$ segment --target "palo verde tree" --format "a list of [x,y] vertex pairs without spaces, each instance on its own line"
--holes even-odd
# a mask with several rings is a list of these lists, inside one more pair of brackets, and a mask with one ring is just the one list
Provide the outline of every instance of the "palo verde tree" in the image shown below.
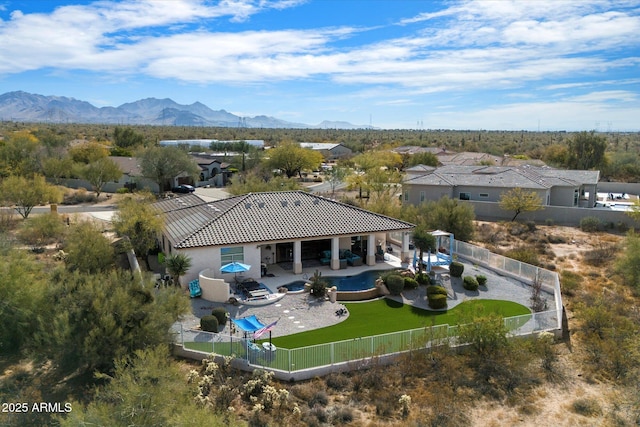
[[583,131],[575,135],[568,142],[568,151],[567,166],[571,169],[587,170],[604,166],[606,162],[605,151],[607,147],[607,142],[606,137],[599,135],[594,131],[588,132]]
[[43,323],[47,325],[38,334],[42,354],[49,357],[61,374],[75,372],[79,374],[87,374],[97,372],[112,374],[114,370],[114,361],[132,355],[138,350],[171,342],[170,326],[188,309],[188,301],[182,292],[172,287],[153,293],[153,283],[142,282],[139,276],[123,269],[94,274],[86,274],[79,271],[70,272],[63,269],[53,271],[45,297],[51,307],[42,314]]
[[157,245],[157,237],[162,230],[164,223],[163,217],[152,208],[151,204],[154,199],[153,194],[142,192],[123,198],[118,204],[118,209],[112,219],[112,223],[119,236],[127,236],[132,244],[134,250],[138,256],[142,256],[146,261],[148,252]]
[[323,160],[323,156],[318,152],[308,148],[303,148],[297,143],[291,141],[287,141],[280,144],[275,148],[268,151],[269,159],[268,163],[271,168],[280,170],[289,178],[296,176],[301,176],[302,170],[313,170],[319,167]]
[[144,135],[140,134],[136,132],[131,128],[127,127],[123,128],[118,126],[116,126],[113,133],[114,145],[117,147],[124,149],[130,149],[144,144]]
[[115,251],[110,241],[102,232],[96,224],[90,221],[82,221],[70,227],[65,243],[65,247],[67,254],[65,261],[68,269],[72,271],[79,271],[84,273],[93,274],[112,269],[114,267]]
[[514,221],[520,213],[525,212],[535,211],[543,209],[542,200],[536,192],[532,191],[527,191],[519,187],[517,187],[501,194],[499,202],[501,209],[514,212],[514,215],[510,221]]
[[37,138],[30,131],[18,131],[11,134],[6,140],[0,141],[0,176],[18,175],[21,176],[30,176],[35,173],[39,172],[39,160],[40,154],[44,151],[42,145]]
[[153,180],[158,184],[160,192],[164,192],[171,184],[171,181],[180,174],[184,174],[195,180],[199,175],[200,171],[195,161],[184,151],[176,147],[151,147],[144,152],[141,159],[141,168],[143,175]]
[[444,197],[437,201],[427,201],[418,206],[406,205],[402,205],[401,219],[420,225],[430,230],[443,230],[454,234],[457,240],[468,241],[473,238],[475,213],[472,205],[447,197]]
[[36,175],[31,178],[27,178],[20,176],[11,176],[3,180],[0,184],[0,195],[2,202],[5,206],[14,206],[14,208],[25,220],[35,206],[51,203],[59,203],[62,199],[62,195],[58,188],[47,183],[42,175]]
[[118,165],[112,160],[108,158],[101,158],[85,166],[82,170],[83,178],[87,180],[90,183],[98,198],[100,195],[104,186],[107,182],[119,180],[122,175],[122,172]]

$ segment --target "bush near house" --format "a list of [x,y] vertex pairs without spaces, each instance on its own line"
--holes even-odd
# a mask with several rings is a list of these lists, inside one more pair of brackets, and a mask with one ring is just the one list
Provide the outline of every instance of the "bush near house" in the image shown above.
[[404,287],[404,280],[402,276],[395,274],[397,275],[391,275],[387,276],[385,280],[385,284],[392,295],[400,295]]
[[434,295],[447,295],[447,293],[446,289],[442,286],[437,285],[427,286],[427,296]]
[[416,274],[415,278],[419,285],[427,285],[431,283],[430,279],[427,273],[418,273],[420,274]]
[[201,318],[200,323],[201,329],[202,331],[211,332],[218,332],[219,325],[218,320],[215,316],[211,315],[206,315]]
[[461,277],[464,271],[464,266],[461,262],[455,261],[449,265],[450,275],[453,277]]
[[416,280],[409,277],[404,277],[404,288],[407,289],[415,289],[418,287],[418,283]]
[[445,295],[437,294],[433,294],[428,296],[428,303],[430,308],[435,309],[442,309],[447,307],[447,296]]
[[226,309],[222,307],[217,307],[212,310],[211,315],[215,317],[216,317],[217,321],[218,321],[218,325],[225,325],[229,317],[229,315]]
[[602,227],[602,222],[599,218],[595,217],[585,217],[580,220],[580,230],[587,232],[594,232],[600,230]]
[[484,275],[476,275],[475,277],[480,287],[481,286],[486,286],[487,281],[487,277]]
[[463,286],[466,290],[475,291],[478,289],[479,285],[478,280],[473,276],[465,276],[463,279]]

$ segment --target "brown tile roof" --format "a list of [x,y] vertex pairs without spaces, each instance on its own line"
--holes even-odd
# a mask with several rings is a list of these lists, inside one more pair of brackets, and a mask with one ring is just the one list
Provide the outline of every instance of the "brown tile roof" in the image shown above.
[[338,235],[355,235],[386,231],[409,230],[413,228],[413,224],[405,222],[301,191],[252,193],[206,203],[196,195],[188,195],[158,202],[154,206],[165,215],[165,234],[175,248],[183,248],[241,244],[256,242],[268,242],[310,238],[327,238]]

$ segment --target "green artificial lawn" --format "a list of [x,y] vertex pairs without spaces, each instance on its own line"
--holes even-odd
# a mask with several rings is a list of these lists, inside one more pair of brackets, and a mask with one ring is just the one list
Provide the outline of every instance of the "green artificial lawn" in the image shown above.
[[[291,349],[325,343],[359,338],[368,336],[438,325],[448,324],[452,326],[472,322],[477,315],[497,314],[504,318],[509,317],[531,314],[530,309],[515,302],[499,300],[476,300],[466,301],[448,311],[436,312],[425,310],[384,298],[378,300],[362,303],[344,303],[349,311],[349,317],[341,323],[331,326],[291,335],[273,338],[272,342],[278,347]],[[523,319],[523,324],[529,319]]]

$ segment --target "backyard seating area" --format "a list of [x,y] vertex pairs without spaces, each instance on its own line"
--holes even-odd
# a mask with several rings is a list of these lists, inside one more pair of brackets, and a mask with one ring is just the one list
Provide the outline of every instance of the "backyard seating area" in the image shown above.
[[[363,266],[362,257],[354,253],[347,249],[341,249],[339,252],[340,269],[343,269],[347,267],[347,265],[352,266]],[[326,250],[321,253],[320,261],[321,265],[326,266],[330,265],[331,261],[331,250]]]

